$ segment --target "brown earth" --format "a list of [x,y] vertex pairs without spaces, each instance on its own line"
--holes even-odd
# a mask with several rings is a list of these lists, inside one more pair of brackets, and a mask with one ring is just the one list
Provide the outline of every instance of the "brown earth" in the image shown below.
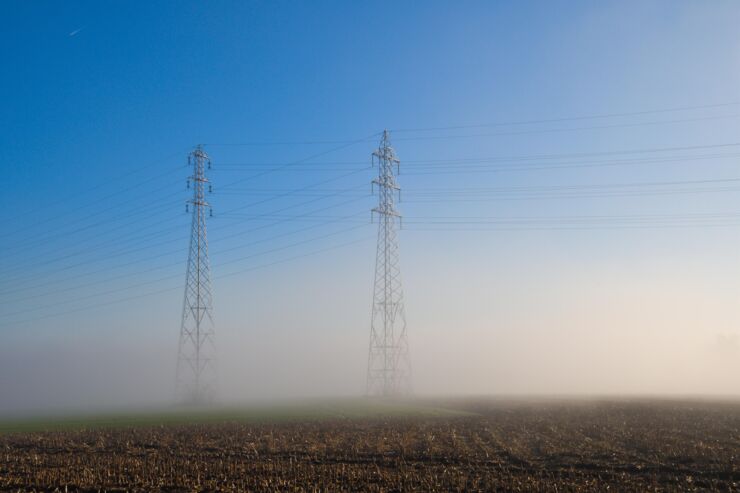
[[447,402],[442,404],[477,414],[454,417],[397,417],[266,422],[227,422],[0,434],[0,491],[139,491],[606,491],[735,491],[740,489],[740,402],[663,401],[560,402],[488,401]]

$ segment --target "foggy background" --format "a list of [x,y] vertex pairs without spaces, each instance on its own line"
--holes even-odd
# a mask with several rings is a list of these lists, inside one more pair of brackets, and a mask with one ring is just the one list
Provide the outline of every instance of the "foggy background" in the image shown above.
[[[184,211],[187,152],[201,142],[213,159],[214,218],[209,220],[221,403],[364,394],[377,226],[371,223],[370,155],[380,137],[364,138],[388,128],[401,164],[402,212],[409,221],[399,235],[414,388],[417,395],[668,395],[737,396],[740,392],[740,220],[692,222],[695,214],[740,213],[737,191],[551,198],[535,191],[514,199],[466,201],[466,189],[724,180],[738,178],[740,50],[738,3],[660,2],[563,2],[380,4],[238,3],[118,6],[6,2],[0,8],[7,25],[0,50],[15,74],[0,81],[4,110],[0,125],[0,156],[6,180],[0,203],[6,214],[0,272],[0,412],[151,406],[172,403],[190,218]],[[426,167],[434,161],[664,149],[665,161],[577,168],[542,165],[502,171]],[[246,212],[269,215],[293,205],[292,212],[356,217],[353,223],[308,227],[296,217],[259,230],[272,220],[218,214],[271,196],[276,200],[246,208]],[[218,187],[245,178],[243,163],[290,163],[325,151],[301,171],[274,172],[223,192]],[[413,218],[508,217],[516,227],[415,226]],[[311,205],[302,204],[314,196],[281,192],[335,179],[317,189],[357,189],[349,196],[329,194]],[[674,109],[681,111],[520,125],[524,121]],[[169,244],[144,236],[124,257],[116,256],[129,239],[160,232]],[[504,126],[416,132],[405,129],[500,123]],[[619,156],[561,159],[562,164],[603,162]],[[572,216],[596,217],[584,228],[569,227]],[[428,201],[414,190],[443,189]],[[645,215],[680,216],[679,220],[643,220]],[[334,152],[336,142],[366,139]],[[151,170],[120,177],[151,162]]]

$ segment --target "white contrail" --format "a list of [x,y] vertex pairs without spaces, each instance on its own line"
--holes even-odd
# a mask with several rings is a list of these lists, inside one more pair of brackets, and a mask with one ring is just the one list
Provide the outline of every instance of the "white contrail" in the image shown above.
[[69,36],[72,37],[78,34],[82,29],[82,28],[78,29],[77,29],[69,33]]

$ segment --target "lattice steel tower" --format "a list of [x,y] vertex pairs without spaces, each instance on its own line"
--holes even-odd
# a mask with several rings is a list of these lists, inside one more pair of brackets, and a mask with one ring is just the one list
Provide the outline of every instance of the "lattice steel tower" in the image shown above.
[[411,373],[404,304],[399,262],[399,249],[397,235],[401,217],[395,207],[395,195],[401,193],[394,176],[394,165],[398,171],[400,162],[390,144],[390,133],[385,129],[378,149],[372,153],[373,165],[377,157],[379,173],[373,184],[378,186],[379,196],[378,206],[372,210],[373,217],[378,216],[379,220],[374,288],[371,321],[371,331],[368,362],[367,383],[367,394],[372,395],[390,396],[408,394],[411,389]]
[[193,174],[188,181],[188,186],[193,185],[193,197],[186,205],[186,210],[192,206],[192,221],[180,336],[176,378],[178,398],[183,401],[193,403],[202,403],[210,401],[213,397],[216,381],[214,330],[211,285],[206,223],[206,219],[211,213],[210,205],[206,200],[206,190],[211,191],[205,171],[211,167],[209,156],[199,146],[188,155],[188,165],[193,166]]

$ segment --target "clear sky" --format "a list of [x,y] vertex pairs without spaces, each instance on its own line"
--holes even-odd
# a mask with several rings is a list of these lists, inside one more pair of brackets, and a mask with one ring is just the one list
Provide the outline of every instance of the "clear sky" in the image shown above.
[[604,2],[5,2],[0,3],[2,72],[0,79],[0,153],[4,182],[0,203],[5,211],[0,262],[0,411],[71,406],[136,404],[168,399],[172,391],[189,228],[186,156],[196,144],[204,144],[213,161],[213,218],[209,224],[222,390],[228,399],[357,394],[363,392],[374,262],[370,154],[386,127],[401,161],[401,255],[415,386],[418,393],[740,394],[740,202],[740,37],[740,5],[735,2],[626,1]]

